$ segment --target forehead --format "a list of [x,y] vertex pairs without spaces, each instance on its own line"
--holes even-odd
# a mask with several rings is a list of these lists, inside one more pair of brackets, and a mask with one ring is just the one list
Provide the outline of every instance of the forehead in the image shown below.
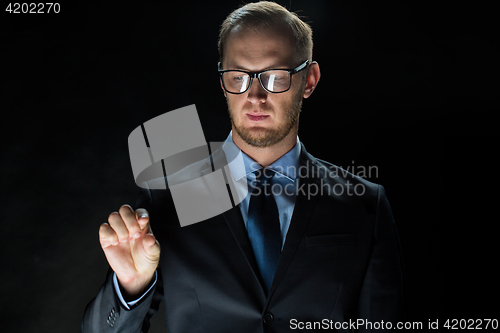
[[229,68],[236,68],[254,71],[270,68],[283,67],[289,67],[293,65],[291,61],[293,58],[293,39],[290,31],[284,28],[277,27],[256,29],[251,29],[237,26],[230,31],[226,41],[225,50],[225,54],[223,62],[224,67]]

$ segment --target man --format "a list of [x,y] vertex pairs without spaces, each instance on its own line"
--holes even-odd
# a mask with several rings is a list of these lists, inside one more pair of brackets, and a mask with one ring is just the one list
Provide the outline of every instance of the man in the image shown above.
[[[225,145],[209,157],[166,179],[170,186],[185,175],[198,176],[214,170],[214,165],[226,165],[232,154],[232,142],[242,153],[243,163],[231,166],[230,181],[250,180],[249,195],[229,211],[199,223],[181,228],[169,190],[152,190],[158,180],[149,182],[141,192],[135,211],[127,204],[111,215],[99,232],[101,244],[111,269],[106,282],[86,310],[82,324],[82,332],[147,332],[150,318],[157,311],[160,300],[165,299],[168,332],[288,332],[299,327],[313,330],[368,331],[388,322],[395,323],[403,319],[403,284],[402,263],[396,228],[382,187],[341,171],[335,166],[310,156],[298,139],[298,123],[302,99],[310,97],[320,79],[319,65],[312,61],[312,32],[309,26],[284,8],[272,2],[249,3],[231,13],[222,25],[219,42],[221,87],[227,100],[232,129]],[[282,191],[266,191],[264,185],[278,185]],[[372,323],[363,325],[352,326],[357,319]]]

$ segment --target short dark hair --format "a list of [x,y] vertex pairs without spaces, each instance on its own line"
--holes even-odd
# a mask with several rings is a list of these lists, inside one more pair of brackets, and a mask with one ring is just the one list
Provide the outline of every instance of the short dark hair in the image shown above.
[[222,23],[219,35],[218,48],[221,63],[223,60],[226,41],[232,29],[238,26],[249,29],[258,30],[265,28],[275,27],[276,25],[280,25],[289,29],[292,33],[294,44],[294,60],[297,62],[308,60],[312,63],[312,52],[313,44],[311,27],[300,19],[295,13],[289,11],[284,7],[274,2],[266,1],[259,1],[261,2],[249,3],[231,12]]

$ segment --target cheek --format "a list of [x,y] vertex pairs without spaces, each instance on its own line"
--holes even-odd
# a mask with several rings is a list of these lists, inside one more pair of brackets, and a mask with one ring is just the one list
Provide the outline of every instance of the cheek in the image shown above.
[[244,105],[246,101],[246,99],[241,96],[243,95],[237,95],[227,94],[226,99],[228,105],[233,108],[233,111],[236,111],[241,110]]
[[241,112],[239,112],[242,108],[239,104],[239,100],[230,94],[227,94],[226,100],[227,106],[232,118],[234,119],[238,119]]

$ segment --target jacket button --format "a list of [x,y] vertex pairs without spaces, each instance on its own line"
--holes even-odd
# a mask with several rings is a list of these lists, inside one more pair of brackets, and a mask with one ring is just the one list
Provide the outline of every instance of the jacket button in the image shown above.
[[267,313],[263,316],[263,320],[265,324],[269,324],[273,322],[274,318],[274,317],[271,313]]

